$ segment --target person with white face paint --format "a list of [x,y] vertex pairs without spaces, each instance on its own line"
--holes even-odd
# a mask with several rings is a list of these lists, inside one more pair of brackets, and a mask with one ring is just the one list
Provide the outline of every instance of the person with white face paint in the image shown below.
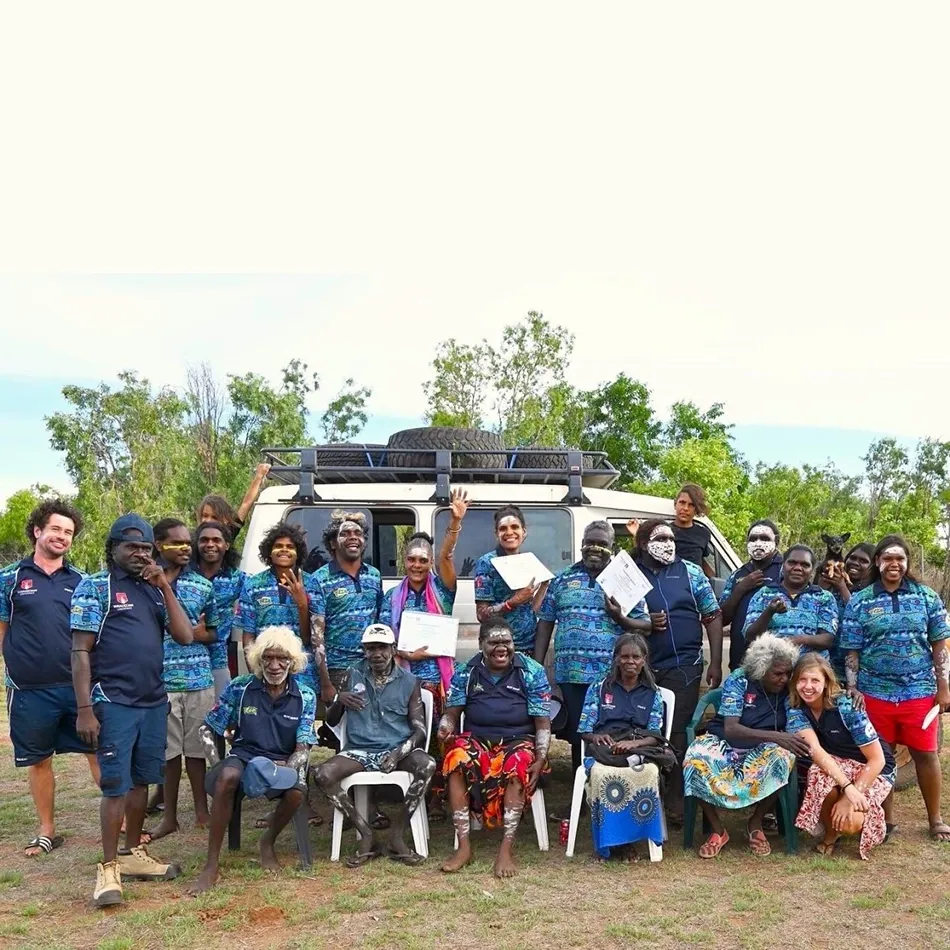
[[767,518],[752,523],[747,534],[747,551],[750,559],[727,578],[720,599],[723,626],[730,626],[729,661],[730,670],[734,671],[742,665],[746,644],[742,633],[749,603],[757,590],[769,581],[777,584],[781,576],[782,556],[777,549],[780,539],[779,528]]
[[[931,839],[950,843],[950,826],[943,821],[941,810],[941,770],[937,752],[940,715],[931,716],[925,728],[924,724],[935,705],[944,713],[950,708],[950,655],[947,644],[950,634],[946,611],[937,594],[914,577],[909,568],[909,547],[899,535],[888,535],[875,547],[870,585],[852,595],[845,610],[839,645],[844,652],[848,690],[858,689],[863,694],[869,719],[884,741],[906,745],[914,760],[919,785],[927,809]],[[888,832],[893,830],[893,793],[883,803]]]
[[[239,786],[249,795],[261,795],[278,801],[259,844],[262,869],[276,871],[280,868],[274,849],[275,840],[303,801],[309,748],[314,741],[313,729],[317,697],[309,685],[291,675],[305,671],[309,658],[294,631],[285,626],[271,626],[261,631],[246,655],[251,673],[232,680],[206,718],[201,734],[209,769],[205,786],[212,799],[207,861],[195,884],[187,891],[194,896],[210,889],[217,883],[219,855]],[[216,735],[231,741],[229,753],[222,761],[219,757]]]
[[[670,689],[676,698],[670,741],[681,762],[686,749],[686,727],[698,702],[703,666],[703,631],[705,627],[709,645],[710,663],[705,682],[711,688],[719,687],[722,677],[722,615],[713,590],[702,569],[692,562],[678,559],[672,527],[665,521],[654,519],[642,522],[637,531],[634,559],[652,586],[643,603],[634,612],[633,617],[650,620],[650,630],[647,636],[650,652],[649,661],[658,686]],[[681,767],[672,770],[665,806],[671,824],[681,824],[683,811],[683,780]]]

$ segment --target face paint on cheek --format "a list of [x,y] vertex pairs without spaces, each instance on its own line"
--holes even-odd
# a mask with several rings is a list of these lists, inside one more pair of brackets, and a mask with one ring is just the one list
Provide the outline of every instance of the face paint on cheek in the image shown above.
[[776,545],[774,541],[767,541],[763,539],[757,539],[747,542],[747,550],[751,559],[755,561],[761,561],[775,553]]
[[647,545],[647,551],[656,561],[662,564],[670,564],[675,558],[675,541],[671,538],[662,537],[655,540],[650,540]]
[[520,529],[522,526],[520,521],[514,517],[505,517],[497,524],[497,531],[516,529]]

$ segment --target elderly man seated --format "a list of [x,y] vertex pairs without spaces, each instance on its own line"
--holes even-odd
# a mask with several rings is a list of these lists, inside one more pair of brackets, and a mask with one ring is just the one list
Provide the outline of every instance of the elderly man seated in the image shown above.
[[[515,651],[512,630],[508,622],[496,618],[481,625],[479,637],[480,654],[455,673],[438,734],[446,749],[443,771],[447,779],[448,798],[458,839],[457,852],[442,865],[442,871],[456,872],[473,859],[469,838],[471,812],[481,815],[485,827],[504,826],[503,840],[494,865],[494,874],[501,878],[516,874],[513,847],[518,824],[545,767],[551,735],[550,712],[550,687],[544,668],[532,658]],[[462,712],[466,715],[465,732],[458,734]]]
[[[361,640],[364,659],[348,669],[333,702],[327,707],[327,724],[335,727],[346,713],[346,740],[341,752],[311,771],[312,779],[358,830],[359,838],[358,852],[344,860],[348,867],[358,867],[385,853],[392,860],[412,866],[425,860],[406,845],[405,834],[411,816],[424,797],[436,767],[435,760],[424,751],[427,740],[424,709],[419,681],[410,673],[396,664],[395,636],[389,625],[376,623],[366,627]],[[344,779],[361,771],[391,772],[397,769],[407,771],[413,776],[403,804],[390,828],[390,839],[384,847],[376,847],[373,838],[373,828],[357,810],[341,784]]]
[[[247,660],[251,673],[232,680],[207,716],[201,734],[210,768],[204,787],[212,797],[207,863],[189,893],[196,895],[213,887],[218,880],[218,862],[224,835],[230,821],[239,785],[246,796],[280,799],[260,840],[261,866],[267,870],[280,870],[274,847],[278,833],[286,826],[303,799],[309,747],[312,742],[317,697],[307,684],[292,676],[307,669],[308,658],[297,635],[287,626],[275,626],[264,628],[247,652]],[[231,740],[229,754],[220,762],[214,734]]]

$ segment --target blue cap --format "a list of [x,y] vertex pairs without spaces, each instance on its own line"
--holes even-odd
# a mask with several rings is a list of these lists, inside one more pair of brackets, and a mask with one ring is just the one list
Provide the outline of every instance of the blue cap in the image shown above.
[[242,779],[242,785],[245,795],[250,798],[262,797],[269,791],[284,791],[295,787],[298,783],[298,774],[295,769],[285,766],[280,766],[268,758],[261,756],[256,756],[247,763]]
[[[111,527],[108,536],[109,540],[118,541],[142,541],[154,544],[154,537],[151,525],[140,516],[134,513],[129,513],[118,518]],[[127,533],[131,531],[139,532],[142,537],[128,537]]]

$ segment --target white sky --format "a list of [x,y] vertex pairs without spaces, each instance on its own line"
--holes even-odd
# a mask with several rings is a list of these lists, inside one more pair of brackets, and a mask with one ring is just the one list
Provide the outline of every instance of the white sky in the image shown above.
[[[137,5],[74,6],[7,9],[0,17],[0,88],[6,90],[0,180],[0,267],[23,274],[0,284],[0,375],[101,378],[133,366],[157,381],[181,381],[184,364],[211,357],[219,371],[275,373],[291,354],[320,370],[329,391],[347,374],[373,385],[376,414],[417,415],[434,342],[450,335],[472,342],[535,309],[578,334],[571,381],[588,386],[624,370],[648,383],[661,410],[674,400],[725,401],[731,421],[848,427],[950,438],[946,402],[950,135],[946,119],[948,7],[944,4],[804,3],[756,4],[412,4],[307,5],[163,4],[145,16]],[[311,273],[322,281],[152,282],[53,279],[36,275],[63,273]]]

